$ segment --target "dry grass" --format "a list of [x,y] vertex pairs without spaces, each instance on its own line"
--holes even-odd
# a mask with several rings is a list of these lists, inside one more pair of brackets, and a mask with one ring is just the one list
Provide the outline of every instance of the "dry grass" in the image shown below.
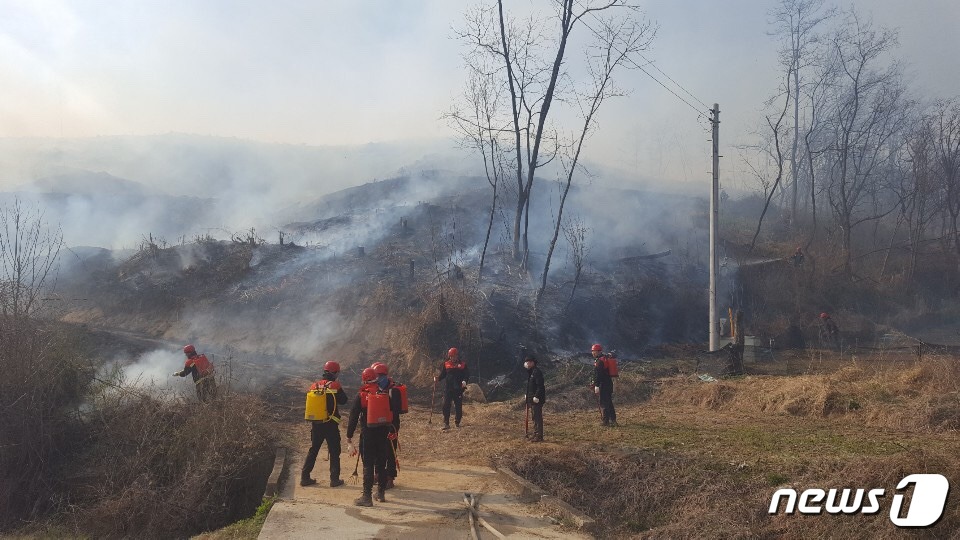
[[252,514],[259,504],[276,443],[276,424],[266,405],[256,396],[230,393],[225,385],[220,399],[204,404],[170,396],[160,390],[125,385],[121,379],[99,374],[96,350],[110,350],[79,331],[72,333],[57,325],[51,328],[23,323],[18,333],[3,333],[0,364],[5,377],[0,378],[0,489],[0,529],[36,537],[71,536],[164,538],[179,537],[216,528]]
[[954,358],[942,356],[928,356],[923,361],[901,366],[889,366],[877,369],[867,362],[853,362],[833,373],[785,377],[777,376],[750,376],[735,380],[726,380],[706,384],[688,377],[676,377],[665,380],[654,402],[663,405],[689,405],[710,410],[806,417],[845,417],[868,426],[913,430],[941,431],[954,429],[960,425],[960,368]]
[[[933,529],[901,531],[888,518],[894,486],[910,473],[939,473],[950,479],[960,478],[960,458],[954,456],[960,437],[950,426],[958,381],[952,358],[942,357],[915,364],[890,365],[877,372],[862,362],[829,374],[774,377],[751,377],[707,383],[676,376],[645,382],[641,373],[627,375],[617,394],[619,429],[598,427],[596,407],[577,384],[562,385],[556,376],[547,397],[545,442],[534,446],[523,441],[524,410],[519,400],[466,407],[465,429],[437,438],[438,416],[431,427],[426,424],[427,411],[418,410],[404,421],[406,459],[446,459],[453,463],[504,463],[598,520],[600,537],[677,538],[859,538],[942,537],[960,528],[960,509],[948,504],[944,517]],[[880,512],[872,516],[770,516],[767,511],[773,491],[786,485],[796,488],[886,488]],[[644,391],[661,387],[647,399],[628,399],[627,390]]]
[[206,404],[166,400],[144,395],[134,397],[115,394],[99,402],[87,420],[89,435],[83,446],[84,452],[76,458],[77,476],[71,479],[71,503],[66,515],[76,531],[100,537],[138,536],[143,537],[173,537],[215,529],[251,514],[260,502],[264,481],[270,470],[274,446],[273,427],[262,402],[253,396],[231,395]]

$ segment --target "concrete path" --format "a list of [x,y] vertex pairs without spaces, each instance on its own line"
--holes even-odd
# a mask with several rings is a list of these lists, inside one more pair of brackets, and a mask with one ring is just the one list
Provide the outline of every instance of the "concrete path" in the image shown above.
[[[350,477],[355,461],[343,454],[342,465],[345,485],[329,489],[327,462],[319,460],[313,474],[319,483],[305,488],[298,485],[300,455],[291,460],[291,475],[281,490],[281,498],[270,511],[259,537],[263,540],[273,540],[305,538],[370,539],[471,539],[468,515],[463,499],[464,493],[469,492],[479,496],[480,516],[508,538],[566,539],[573,538],[589,538],[573,530],[559,527],[546,517],[538,514],[539,505],[520,502],[514,494],[512,486],[505,485],[490,468],[433,462],[425,462],[402,467],[395,488],[387,491],[387,503],[375,503],[373,508],[355,507],[352,502],[361,494],[361,487],[351,482]],[[480,538],[494,538],[493,534],[480,527]]]

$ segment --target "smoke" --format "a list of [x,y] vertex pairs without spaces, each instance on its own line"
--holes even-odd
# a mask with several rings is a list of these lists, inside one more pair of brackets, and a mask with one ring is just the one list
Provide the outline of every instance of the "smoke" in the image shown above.
[[114,381],[105,387],[106,392],[128,391],[172,398],[182,396],[185,390],[193,385],[192,378],[173,377],[172,374],[183,369],[183,354],[171,350],[158,349],[143,353],[130,362],[130,358],[116,358],[104,364],[98,371],[97,378],[102,381]]
[[162,388],[169,388],[175,385],[179,387],[182,383],[183,379],[172,377],[172,373],[182,370],[184,365],[184,355],[178,351],[155,350],[143,354],[132,364],[125,366],[123,370],[126,380],[136,384],[158,386]]
[[272,237],[279,228],[298,219],[315,219],[315,215],[297,211],[322,196],[351,186],[403,172],[408,175],[432,167],[461,163],[451,142],[431,141],[350,146],[316,146],[269,144],[235,139],[178,135],[130,137],[100,137],[93,139],[0,139],[0,190],[0,201],[17,197],[39,203],[63,228],[67,245],[91,245],[115,249],[135,247],[148,233],[173,245],[202,235],[228,239],[233,232],[256,228],[261,235]]

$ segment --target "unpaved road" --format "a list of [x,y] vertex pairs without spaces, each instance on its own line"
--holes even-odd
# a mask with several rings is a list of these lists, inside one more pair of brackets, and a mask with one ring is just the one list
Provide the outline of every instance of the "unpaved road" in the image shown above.
[[[289,462],[290,474],[281,489],[280,498],[269,513],[259,538],[265,540],[331,537],[342,539],[471,539],[467,509],[462,499],[465,492],[479,496],[480,516],[508,538],[590,538],[576,530],[556,524],[556,520],[547,516],[548,510],[540,505],[521,502],[512,486],[498,479],[494,470],[468,458],[473,440],[478,436],[489,439],[489,431],[498,427],[466,424],[462,431],[438,432],[438,422],[428,425],[422,411],[403,416],[401,464],[395,488],[387,491],[387,501],[368,508],[354,507],[353,502],[361,493],[361,486],[350,481],[356,460],[346,454],[345,428],[341,429],[344,451],[341,457],[342,477],[348,483],[337,488],[328,488],[328,462],[323,448],[312,475],[319,483],[308,487],[299,486],[299,473],[309,441],[309,426],[296,427],[300,446]],[[479,538],[494,538],[493,534],[480,527]],[[362,464],[358,474],[362,478]]]

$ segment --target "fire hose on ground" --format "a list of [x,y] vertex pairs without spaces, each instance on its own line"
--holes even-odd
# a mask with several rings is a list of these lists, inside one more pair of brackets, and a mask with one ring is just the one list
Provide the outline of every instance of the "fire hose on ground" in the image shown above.
[[479,498],[470,493],[464,493],[463,498],[464,502],[468,509],[469,518],[471,526],[471,534],[474,539],[478,540],[479,536],[476,527],[477,523],[485,528],[495,536],[500,539],[507,538],[484,519],[480,517],[478,508]]

